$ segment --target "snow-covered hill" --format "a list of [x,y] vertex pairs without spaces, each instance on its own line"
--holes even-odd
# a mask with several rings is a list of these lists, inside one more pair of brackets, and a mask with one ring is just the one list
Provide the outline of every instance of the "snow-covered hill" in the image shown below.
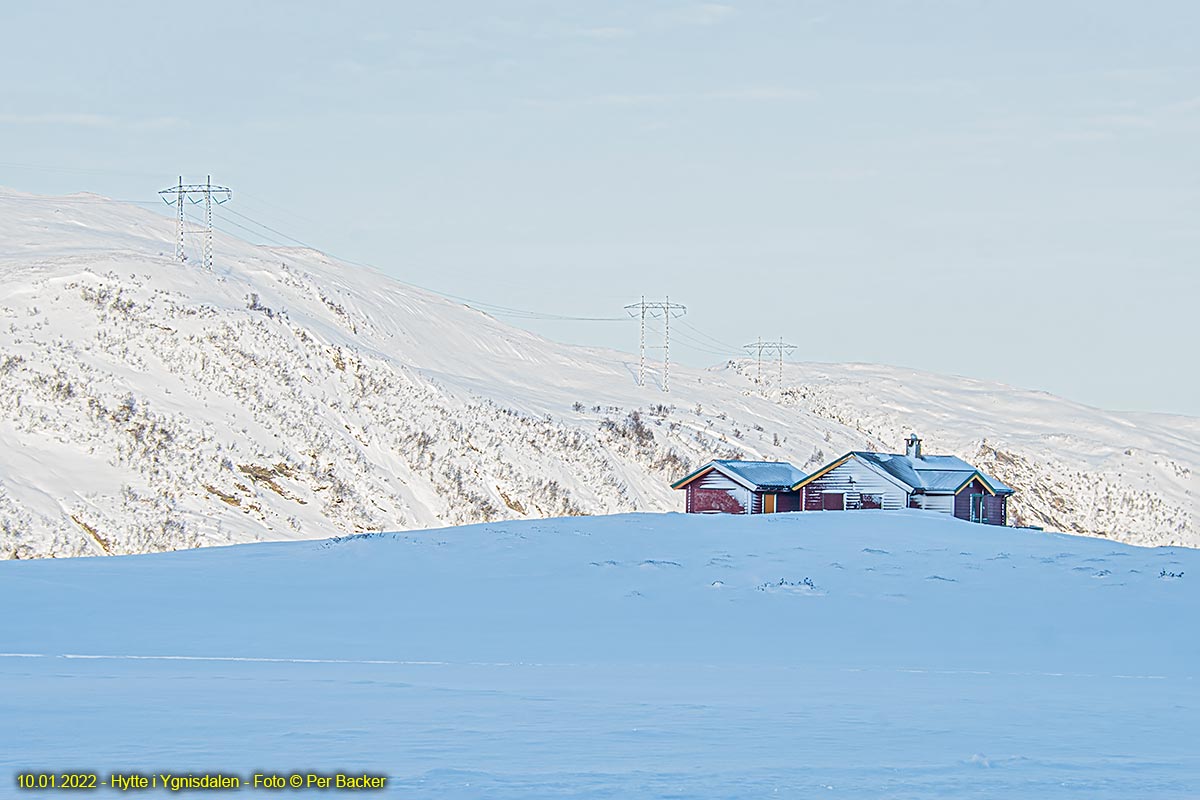
[[305,249],[259,247],[219,234],[215,270],[173,261],[174,222],[151,212],[90,195],[56,199],[0,192],[0,557],[129,553],[270,539],[323,537],[331,533],[405,529],[511,518],[679,509],[681,502],[667,482],[711,457],[782,458],[808,469],[851,448],[897,449],[907,431],[920,431],[929,452],[951,452],[978,463],[1020,490],[1011,507],[1015,521],[1147,544],[1199,544],[1195,515],[1200,426],[1196,419],[1107,413],[1034,392],[886,367],[790,365],[783,386],[756,387],[747,364],[673,371],[671,394],[636,386],[636,355],[552,343],[451,301]]
[[138,556],[0,563],[0,781],[32,770],[200,774],[381,773],[389,777],[385,797],[422,798],[1046,798],[1194,798],[1199,784],[1200,646],[1191,626],[1199,604],[1200,551],[1131,547],[1091,538],[980,526],[917,510],[868,514],[817,513],[751,517],[636,515],[532,521]]

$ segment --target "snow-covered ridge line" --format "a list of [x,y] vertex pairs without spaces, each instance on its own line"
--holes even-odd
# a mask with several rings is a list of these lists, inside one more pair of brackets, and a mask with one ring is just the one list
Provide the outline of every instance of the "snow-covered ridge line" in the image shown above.
[[1195,516],[1200,427],[1190,418],[1104,412],[1047,395],[978,381],[868,365],[788,365],[783,386],[755,387],[746,364],[672,371],[672,393],[636,387],[636,356],[553,343],[451,301],[306,249],[260,247],[219,234],[215,270],[173,261],[173,222],[149,211],[96,198],[65,202],[0,192],[0,558],[131,553],[263,540],[428,527],[499,519],[679,509],[681,501],[668,482],[714,456],[785,459],[807,470],[850,449],[895,450],[907,432],[920,431],[930,451],[959,455],[1019,490],[1009,508],[1015,521],[1144,544],[1198,545]]

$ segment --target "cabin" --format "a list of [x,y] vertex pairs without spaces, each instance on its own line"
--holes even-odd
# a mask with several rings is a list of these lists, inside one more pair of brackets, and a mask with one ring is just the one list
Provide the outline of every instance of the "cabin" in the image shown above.
[[671,485],[674,490],[685,490],[685,509],[687,513],[711,513],[756,514],[801,510],[800,495],[790,487],[806,478],[805,474],[787,462],[714,460]]
[[793,484],[791,490],[799,494],[799,505],[804,511],[917,508],[949,514],[961,519],[992,525],[1007,525],[1007,500],[1015,491],[993,477],[954,456],[923,455],[921,441],[914,433],[907,441],[904,455],[858,451],[848,453]]

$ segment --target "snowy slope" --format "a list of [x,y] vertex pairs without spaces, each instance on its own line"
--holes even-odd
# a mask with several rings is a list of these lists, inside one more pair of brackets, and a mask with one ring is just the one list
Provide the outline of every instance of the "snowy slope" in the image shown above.
[[390,775],[392,796],[411,798],[643,797],[1020,798],[1189,798],[1199,784],[1200,643],[1189,623],[1200,609],[1200,553],[1187,549],[1140,549],[1097,539],[977,526],[920,511],[733,517],[638,515],[511,522],[314,542],[273,543],[144,556],[0,562],[0,719],[0,771],[77,768],[147,772],[372,771]]
[[1195,474],[1200,438],[1195,420],[1111,414],[1035,393],[882,367],[792,366],[784,389],[755,387],[745,365],[673,372],[671,394],[636,386],[636,357],[616,352],[559,345],[499,322],[478,311],[309,250],[259,247],[218,234],[215,270],[172,261],[174,222],[150,212],[88,195],[57,199],[0,193],[0,555],[32,556],[125,553],[385,529],[406,529],[509,518],[675,509],[682,503],[667,482],[711,457],[783,458],[809,469],[851,448],[895,448],[910,429],[921,431],[930,452],[951,452],[990,468],[1021,491],[1013,507],[1015,520],[1142,543],[1197,544]]

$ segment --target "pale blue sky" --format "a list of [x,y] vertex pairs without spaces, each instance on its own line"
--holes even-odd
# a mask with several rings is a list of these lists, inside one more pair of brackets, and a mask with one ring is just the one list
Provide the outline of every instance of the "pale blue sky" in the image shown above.
[[[151,199],[179,173],[197,181],[208,173],[235,189],[232,209],[337,255],[372,263],[402,280],[495,304],[571,316],[612,316],[643,294],[687,303],[691,325],[729,346],[780,335],[799,345],[799,360],[882,362],[1001,380],[1106,407],[1200,413],[1196,326],[1200,220],[1200,4],[1190,2],[814,2],[170,3],[5,2],[0,16],[0,185],[46,194],[88,190],[116,197]],[[615,323],[513,320],[558,340],[636,349],[637,327]],[[678,359],[696,365],[719,362],[724,348],[683,327],[671,348]]]

